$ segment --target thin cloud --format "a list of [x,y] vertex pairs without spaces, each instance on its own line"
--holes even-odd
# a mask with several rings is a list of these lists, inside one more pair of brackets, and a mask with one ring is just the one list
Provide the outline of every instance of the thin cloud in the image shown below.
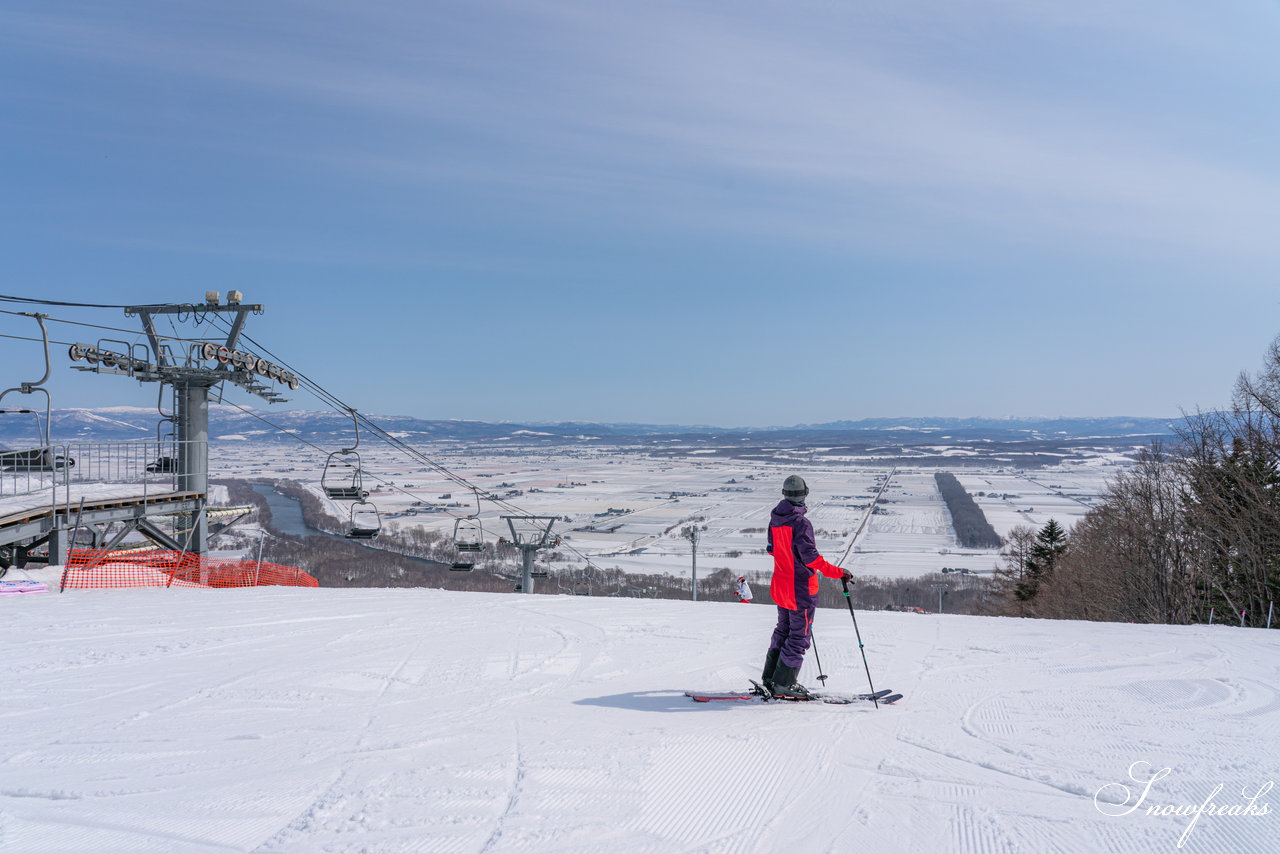
[[[333,110],[376,127],[364,150],[350,151],[343,140],[315,140],[305,156],[322,166],[381,181],[464,185],[499,194],[559,193],[563,209],[663,217],[674,226],[746,231],[820,241],[910,245],[924,223],[933,233],[1055,243],[1067,238],[1140,254],[1169,248],[1275,260],[1280,177],[1271,163],[1246,161],[1163,134],[1164,123],[1125,113],[1126,101],[1036,84],[1036,68],[1019,68],[1010,84],[921,61],[916,51],[886,49],[914,25],[935,34],[954,10],[946,4],[912,3],[878,21],[859,9],[848,19],[801,5],[775,29],[782,7],[763,5],[763,19],[678,5],[629,7],[544,3],[480,5],[472,20],[435,22],[445,13],[416,6],[324,7],[327,33],[316,24],[283,27],[280,12],[232,31],[28,13],[4,13],[10,44],[36,44],[88,60],[131,66]],[[978,23],[1013,25],[1046,37],[1045,50],[1079,50],[1080,40],[1052,41],[1054,31],[1102,30],[1108,39],[1134,38],[1155,54],[1146,72],[1156,74],[1166,55],[1220,50],[1220,40],[1183,14],[1152,21],[1132,12],[1101,7],[1079,10],[994,2],[979,10]],[[822,25],[848,25],[847,38],[834,38]],[[303,21],[305,7],[283,7]]]

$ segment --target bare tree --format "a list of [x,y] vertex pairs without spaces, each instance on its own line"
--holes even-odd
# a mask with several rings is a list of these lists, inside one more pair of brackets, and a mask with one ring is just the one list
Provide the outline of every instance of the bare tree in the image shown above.
[[1017,525],[1006,534],[1001,552],[1001,562],[996,569],[993,586],[993,599],[996,613],[1012,616],[1031,616],[1030,609],[1026,602],[1018,598],[1015,591],[1025,584],[1032,546],[1036,538],[1036,530],[1028,525]]

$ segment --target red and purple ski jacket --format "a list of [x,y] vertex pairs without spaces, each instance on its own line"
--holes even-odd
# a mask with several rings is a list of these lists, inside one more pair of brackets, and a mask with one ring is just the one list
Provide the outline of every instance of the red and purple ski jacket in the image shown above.
[[768,552],[773,555],[774,567],[770,591],[773,601],[780,607],[792,610],[816,607],[819,584],[818,572],[833,578],[842,578],[843,570],[826,561],[816,549],[812,525],[806,517],[806,506],[796,505],[784,499],[772,510],[768,538]]

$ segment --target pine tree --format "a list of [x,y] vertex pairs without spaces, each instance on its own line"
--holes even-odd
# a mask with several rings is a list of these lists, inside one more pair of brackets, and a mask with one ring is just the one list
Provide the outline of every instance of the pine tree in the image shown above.
[[1042,583],[1051,577],[1055,566],[1067,547],[1067,537],[1065,532],[1055,519],[1050,519],[1038,533],[1026,559],[1023,581],[1015,589],[1015,595],[1019,600],[1027,601],[1035,598]]

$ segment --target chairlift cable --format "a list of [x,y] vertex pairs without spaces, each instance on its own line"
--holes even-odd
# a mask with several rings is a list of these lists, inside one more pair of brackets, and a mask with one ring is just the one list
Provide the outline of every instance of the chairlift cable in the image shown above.
[[[303,375],[293,371],[309,389],[313,386],[318,390],[312,392],[336,402],[333,406],[354,414],[373,435],[457,484],[474,492],[498,508],[520,516],[536,515],[504,499],[497,498],[470,481],[427,456],[417,449],[390,434],[362,413],[350,407]],[[562,541],[561,546],[576,555],[589,565],[593,557]],[[373,479],[385,484],[396,491],[415,499],[419,497],[375,475],[370,474]],[[285,367],[295,370],[276,355],[245,336],[247,340]],[[232,403],[234,407],[283,432],[283,429],[251,411]],[[293,433],[288,434],[323,452],[321,448]],[[457,520],[465,517],[460,516],[444,511]]]
[[[312,392],[315,396],[338,412],[355,416],[372,432],[385,442],[410,454],[417,460],[458,485],[473,490],[478,490],[479,487],[398,439],[392,436],[365,415],[349,405],[311,379],[304,373],[295,369],[285,360],[246,334],[240,336],[282,366],[288,369],[299,379],[301,386]],[[489,500],[500,506],[497,499],[490,496]],[[219,321],[226,322],[221,318],[214,318]]]
[[[45,320],[49,322],[122,333],[140,338],[141,334],[135,329],[130,329],[61,318],[46,315]],[[157,332],[157,338],[182,342],[195,342],[204,341],[204,338],[189,338],[178,336],[169,336]],[[20,312],[0,309],[0,313],[14,316],[31,317],[31,312]],[[63,342],[50,339],[50,343],[65,344],[69,346],[72,342]]]
[[[339,398],[301,372],[293,371],[287,362],[250,336],[242,332],[240,337],[275,360],[279,364],[290,369],[316,397],[341,411],[347,411],[364,423],[380,439],[414,458],[445,478],[480,494],[479,487],[401,440],[394,437],[362,413],[347,405]],[[120,304],[100,304],[39,299],[0,294],[0,302],[80,308],[99,308],[128,309],[136,306]],[[123,333],[134,336],[135,341],[142,336],[136,330],[47,316],[45,320],[69,325]],[[237,404],[228,402],[232,406],[256,418],[279,432],[289,435],[321,452],[321,448]],[[497,507],[518,515],[534,515],[516,505],[486,493],[485,497]],[[205,339],[180,337],[171,317],[169,322],[176,333],[172,336],[157,333],[155,338],[168,341],[189,342],[200,341]],[[371,473],[373,479],[415,499],[420,498]],[[1,338],[43,343],[43,339],[0,333]],[[0,309],[1,314],[30,317],[30,313]],[[210,318],[229,329],[230,324],[218,314]],[[49,343],[70,347],[75,343],[48,339]],[[584,559],[589,561],[588,557],[572,547],[565,547]]]
[[[298,378],[300,385],[337,411],[349,413],[360,420],[372,434],[460,486],[481,493],[480,487],[432,459],[399,438],[393,436],[363,413],[346,403],[248,334],[242,332],[240,337],[280,365],[288,369]],[[484,491],[485,498],[495,506],[516,515],[528,516],[535,515],[521,507]],[[590,564],[591,558],[573,546],[561,543],[563,547]],[[415,498],[419,497],[388,483],[393,489]],[[215,315],[213,321],[227,325],[226,319]],[[280,431],[279,426],[271,425]],[[242,411],[250,412],[238,406]]]
[[[135,340],[142,338],[144,334],[135,329],[129,329],[85,322],[49,317],[48,321],[70,325],[119,333],[134,336]],[[186,343],[198,343],[207,340],[202,337],[185,337],[178,334],[175,329],[175,335],[167,335],[157,330],[155,338],[162,340]]]
[[[350,406],[266,347],[245,333],[242,338],[292,372],[299,378],[300,383],[320,399],[339,411],[352,413],[362,421],[368,430],[379,438],[445,477],[463,487],[481,493],[479,487],[400,439],[391,435],[369,417]],[[500,509],[506,510],[514,515],[536,515],[510,502],[492,495],[485,491],[485,498]],[[573,546],[563,544],[565,548],[590,564],[591,558]],[[216,321],[227,322],[222,317],[214,317]]]
[[[280,433],[288,436],[320,453],[325,455],[329,453],[326,449],[273,422],[254,411],[241,406],[231,401],[225,401],[226,405],[230,406],[256,419]],[[372,472],[365,470],[363,474],[373,480],[412,499],[421,500],[421,496],[406,490]],[[464,518],[445,509],[445,514],[453,518]]]
[[132,306],[122,305],[94,304],[64,301],[45,300],[26,297],[20,297],[0,294],[0,301],[55,306],[73,307],[94,308],[119,308],[124,309]]
[[49,300],[0,294],[0,302],[10,302],[28,304],[80,308],[113,308],[120,309],[141,308],[166,308],[173,305],[184,306],[189,306],[194,310],[198,304],[192,302],[178,303],[126,304],[100,304],[66,301]]
[[[38,339],[31,337],[6,334],[0,334],[0,338],[5,338],[15,340],[25,341],[39,343],[43,343],[43,339]],[[69,346],[73,346],[73,342],[66,342],[60,341],[50,338],[48,343]]]

